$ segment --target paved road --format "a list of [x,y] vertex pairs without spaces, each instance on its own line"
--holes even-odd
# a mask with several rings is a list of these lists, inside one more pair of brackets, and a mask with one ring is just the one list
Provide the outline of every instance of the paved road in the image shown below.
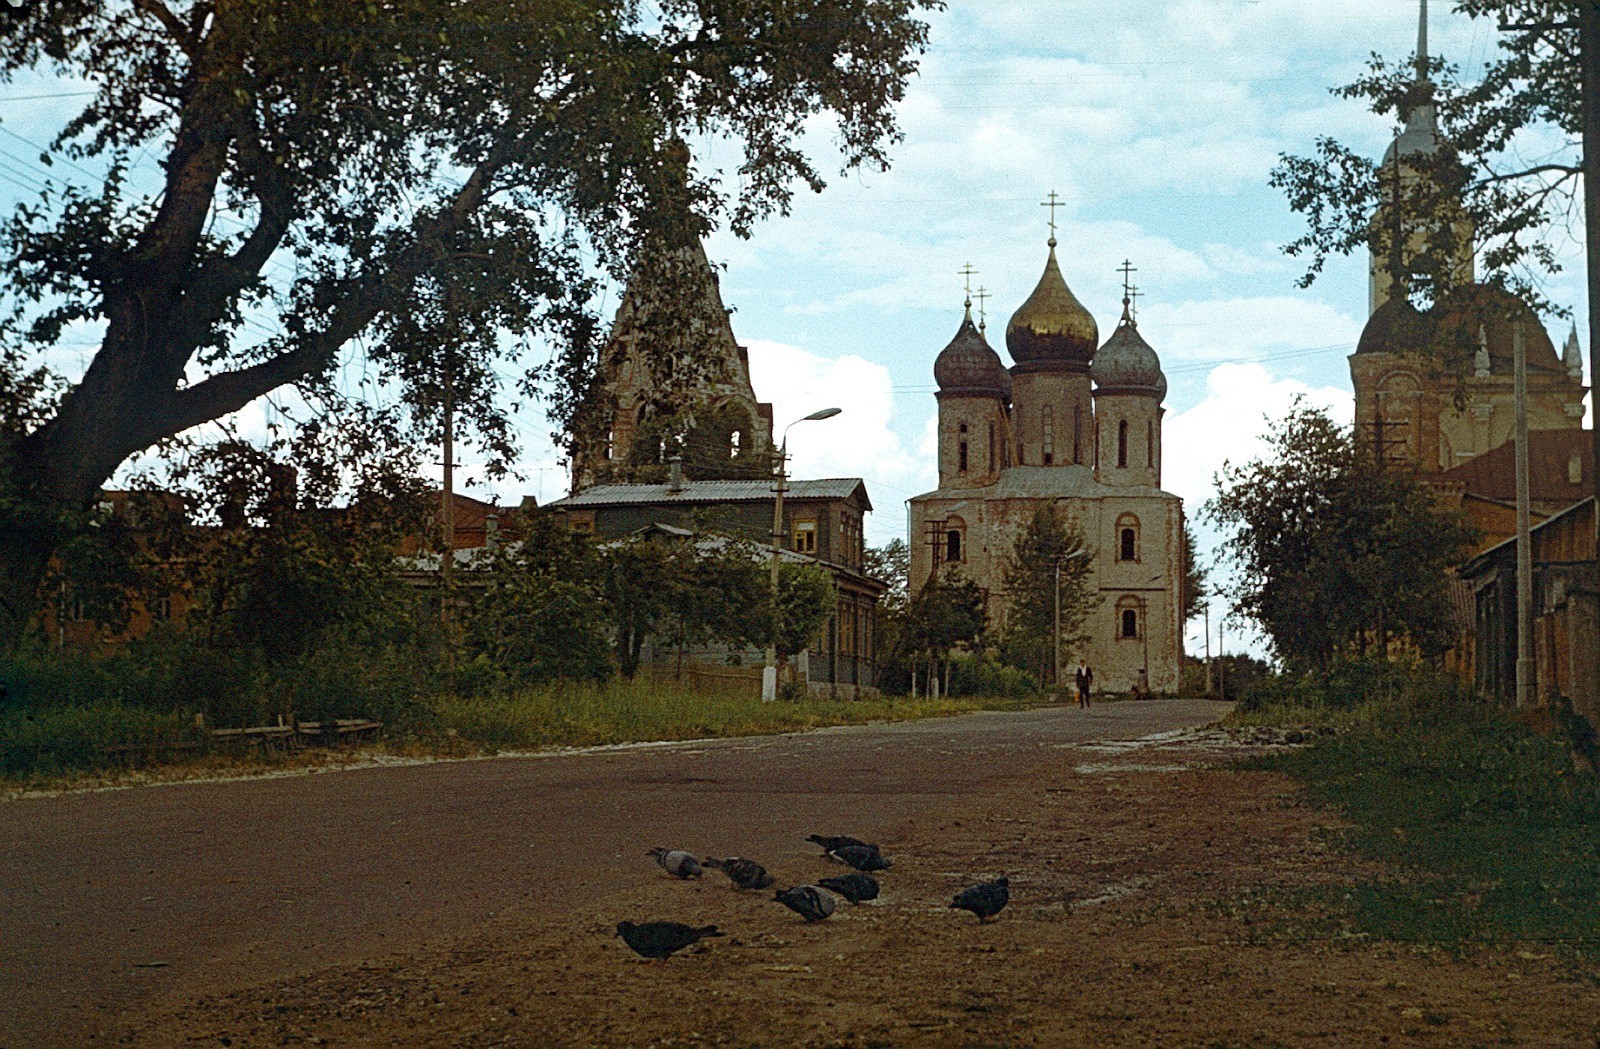
[[1223,708],[1205,701],[1156,701],[1004,713],[763,737],[559,755],[369,769],[312,776],[143,788],[0,803],[0,1035],[0,1047],[75,1043],[156,1002],[241,986],[414,947],[536,908],[545,919],[594,896],[624,888],[639,876],[643,848],[653,844],[771,857],[791,855],[808,832],[849,833],[892,841],[894,828],[998,781],[1037,773],[1064,745],[1096,739],[1126,739],[1214,720]]

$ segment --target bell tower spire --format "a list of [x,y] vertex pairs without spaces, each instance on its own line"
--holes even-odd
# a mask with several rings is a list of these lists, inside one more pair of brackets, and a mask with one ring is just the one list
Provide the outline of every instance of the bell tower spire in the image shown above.
[[1418,82],[1427,79],[1429,62],[1428,43],[1428,0],[1420,0],[1418,39],[1416,61]]

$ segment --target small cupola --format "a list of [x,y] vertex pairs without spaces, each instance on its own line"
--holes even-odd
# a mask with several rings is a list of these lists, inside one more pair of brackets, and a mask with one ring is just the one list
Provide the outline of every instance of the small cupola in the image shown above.
[[1158,402],[1165,398],[1167,383],[1157,355],[1140,334],[1130,308],[1130,297],[1123,298],[1123,313],[1117,328],[1095,355],[1090,370],[1098,395],[1129,394],[1155,397]]
[[1011,378],[996,352],[988,343],[973,321],[970,298],[966,303],[966,312],[956,335],[935,360],[933,371],[941,396],[994,397],[1009,402],[1011,398]]

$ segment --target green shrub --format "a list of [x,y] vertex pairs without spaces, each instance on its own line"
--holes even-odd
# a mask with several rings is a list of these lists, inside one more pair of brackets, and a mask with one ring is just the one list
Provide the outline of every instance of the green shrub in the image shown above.
[[989,696],[1005,698],[1028,698],[1038,695],[1039,689],[1035,677],[1026,671],[1001,663],[987,655],[960,657],[952,662],[949,680],[949,695],[954,696]]
[[0,775],[12,778],[55,775],[164,760],[186,747],[203,748],[207,736],[188,711],[161,712],[104,701],[95,703],[49,707],[9,707],[0,712]]

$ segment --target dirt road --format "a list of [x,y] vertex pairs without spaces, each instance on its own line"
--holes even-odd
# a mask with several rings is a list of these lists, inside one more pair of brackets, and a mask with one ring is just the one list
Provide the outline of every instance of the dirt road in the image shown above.
[[804,834],[848,832],[889,841],[1006,781],[1029,777],[1058,759],[1063,743],[1135,737],[1211,720],[1221,712],[1214,703],[1114,703],[1090,710],[1056,709],[542,758],[512,758],[214,784],[185,784],[0,803],[0,1037],[0,1045],[74,1044],[152,1006],[443,943],[494,922],[558,924],[564,914],[651,875],[641,852],[651,844],[770,858],[776,871],[808,854]]
[[[1067,709],[541,759],[517,759],[49,799],[0,805],[0,1045],[176,1045],[1343,1046],[1600,1045],[1600,994],[1593,964],[1538,943],[1483,948],[1354,940],[1302,920],[1288,891],[1394,876],[1340,854],[1327,843],[1335,818],[1302,802],[1294,783],[1271,774],[1218,769],[1240,749],[1215,734],[1156,735],[1215,718],[1219,708],[1198,703],[1124,703],[1083,714]],[[650,844],[761,858],[785,884],[839,873],[802,838],[812,830],[877,838],[896,859],[878,899],[808,926],[763,893],[736,893],[720,875],[679,883],[643,857]],[[622,918],[717,923],[728,934],[663,962],[642,962],[610,933]],[[1004,873],[1011,877],[1012,904],[990,925],[946,906],[956,889]]]

